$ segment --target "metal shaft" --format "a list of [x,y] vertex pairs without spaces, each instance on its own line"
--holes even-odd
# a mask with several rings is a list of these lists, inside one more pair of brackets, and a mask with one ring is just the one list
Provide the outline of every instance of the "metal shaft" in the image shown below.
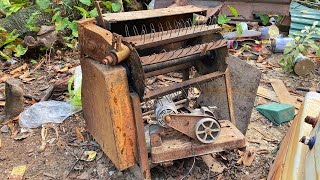
[[145,73],[147,73],[158,70],[174,66],[190,62],[198,60],[198,61],[202,60],[206,58],[206,56],[200,56],[199,54],[195,54],[190,56],[178,58],[171,60],[159,63],[151,64],[143,66],[143,69]]

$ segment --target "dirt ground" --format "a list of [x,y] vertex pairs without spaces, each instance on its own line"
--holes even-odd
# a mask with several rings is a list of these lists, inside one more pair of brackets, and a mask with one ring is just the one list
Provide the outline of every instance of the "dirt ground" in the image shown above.
[[[11,136],[10,132],[0,134],[0,137],[2,141],[0,149],[0,179],[7,179],[11,172],[13,167],[20,165],[26,165],[27,167],[24,178],[29,179],[135,179],[132,173],[128,171],[119,172],[112,163],[101,150],[99,146],[85,129],[85,122],[81,111],[65,120],[62,124],[51,125],[57,127],[60,136],[57,139],[54,129],[50,127],[46,139],[47,143],[46,148],[42,151],[38,150],[41,145],[41,127],[27,131],[25,139],[19,140],[14,140]],[[236,164],[240,156],[237,150],[219,153],[217,155],[218,159],[227,167],[221,174],[210,172],[205,163],[199,157],[195,158],[195,164],[193,158],[176,161],[173,166],[167,168],[158,166],[151,170],[153,179],[178,179],[185,176],[191,168],[191,172],[185,179],[263,179],[267,177],[270,166],[273,161],[280,143],[282,139],[289,127],[291,123],[286,123],[279,126],[274,125],[254,109],[250,120],[250,124],[246,135],[247,149],[254,149],[258,152],[251,166],[247,166]],[[26,93],[38,98],[40,98],[44,95],[50,84],[62,79],[66,79],[72,75],[71,69],[79,64],[78,53],[66,53],[58,52],[44,63],[41,67],[32,74],[34,80],[24,83]],[[270,89],[272,87],[266,82],[271,78],[277,78],[284,81],[288,89],[292,89],[296,86],[314,87],[318,87],[319,79],[319,73],[316,71],[306,77],[301,77],[281,71],[276,62],[280,59],[280,55],[274,55],[266,61],[275,66],[271,68],[264,63],[257,63],[254,61],[248,61],[248,63],[258,67],[263,73],[260,85]],[[80,159],[84,151],[96,151],[97,154],[94,160],[89,162]],[[63,91],[54,93],[53,99],[62,100],[67,99],[67,91]],[[22,64],[20,62],[11,66],[6,66],[3,62],[2,71],[6,73]],[[76,128],[81,131],[84,138],[82,143],[76,135]],[[260,97],[256,97],[256,104],[262,104],[269,101]],[[0,98],[3,98],[4,88],[4,83],[0,83]],[[33,69],[38,65],[29,63],[29,69]],[[26,102],[25,107],[29,107],[32,103]],[[21,131],[20,127],[15,123],[16,128]],[[0,111],[3,112],[3,107],[0,107]]]

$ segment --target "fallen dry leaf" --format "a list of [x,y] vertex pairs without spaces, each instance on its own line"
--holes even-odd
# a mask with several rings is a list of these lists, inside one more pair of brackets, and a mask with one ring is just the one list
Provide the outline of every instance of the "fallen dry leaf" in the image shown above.
[[31,99],[26,99],[24,102],[28,104],[31,104],[32,105],[36,103],[36,102],[38,102],[33,99],[29,100]]
[[260,63],[264,62],[264,58],[260,55],[259,56],[257,62]]
[[237,162],[238,164],[242,164],[246,166],[251,166],[251,163],[252,165],[254,158],[255,160],[255,150],[251,149],[244,152],[240,151],[238,151],[238,152],[241,157],[240,158]]
[[10,79],[10,75],[6,74],[4,74],[0,79],[0,83],[1,83],[5,82],[9,77]]
[[2,140],[0,136],[0,149],[2,146]]
[[10,72],[11,75],[18,73],[16,72],[21,72],[23,70],[27,68],[27,64],[26,63],[21,66],[11,71]]
[[77,139],[82,142],[84,142],[84,138],[79,128],[77,126],[75,129]]
[[5,101],[0,101],[0,107],[3,106],[1,107],[5,106]]
[[14,125],[14,124],[12,121],[7,124],[10,129],[12,139],[13,138],[15,138],[17,136],[18,132],[18,131]]
[[9,180],[19,180],[23,179],[23,177],[25,173],[27,166],[25,165],[19,165],[21,166],[17,166],[13,168],[11,173],[9,177]]

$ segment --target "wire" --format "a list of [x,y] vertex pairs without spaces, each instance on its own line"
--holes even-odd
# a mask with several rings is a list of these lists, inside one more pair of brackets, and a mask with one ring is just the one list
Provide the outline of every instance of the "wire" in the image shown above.
[[194,167],[196,158],[195,159],[195,154],[194,150],[193,141],[191,145],[192,150],[192,154],[194,159],[193,158],[193,163],[191,167],[187,173],[181,180],[183,180],[190,174]]

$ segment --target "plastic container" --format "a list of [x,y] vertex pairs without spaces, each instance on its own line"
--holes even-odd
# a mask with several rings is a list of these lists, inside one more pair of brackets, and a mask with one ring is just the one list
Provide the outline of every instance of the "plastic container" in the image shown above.
[[287,43],[292,42],[294,42],[294,39],[288,37],[286,38],[279,38],[273,39],[271,43],[272,51],[276,53],[281,53],[283,52],[285,48]]

